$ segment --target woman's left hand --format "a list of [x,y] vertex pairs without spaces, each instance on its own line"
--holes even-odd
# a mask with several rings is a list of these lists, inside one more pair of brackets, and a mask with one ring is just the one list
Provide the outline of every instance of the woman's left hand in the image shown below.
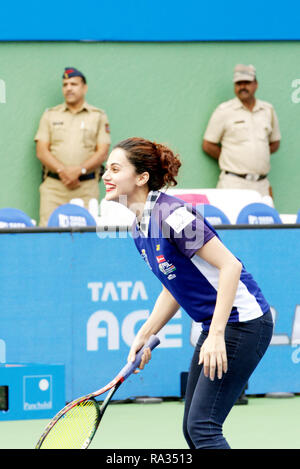
[[223,374],[227,372],[227,359],[226,348],[225,344],[224,335],[209,334],[202,346],[200,350],[199,359],[199,365],[203,364],[204,375],[209,378],[213,381],[217,374],[218,379],[221,379]]

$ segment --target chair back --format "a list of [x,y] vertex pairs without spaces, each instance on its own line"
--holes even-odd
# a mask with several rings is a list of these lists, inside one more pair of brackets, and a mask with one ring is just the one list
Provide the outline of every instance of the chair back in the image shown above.
[[253,203],[245,206],[240,212],[237,217],[236,224],[282,224],[282,221],[278,212],[275,208],[271,207],[268,205],[261,203]]
[[34,224],[31,219],[27,214],[20,210],[15,208],[2,208],[4,209],[0,209],[0,228],[15,228],[32,227],[35,225]]
[[49,218],[48,223],[48,227],[73,227],[96,226],[96,221],[92,215],[85,208],[78,205],[72,204],[63,204],[53,211]]
[[210,204],[205,204],[204,207],[204,216],[207,221],[212,225],[227,225],[231,224],[228,217],[227,216],[222,210],[215,206]]
[[189,193],[182,193],[175,194],[177,193],[172,193],[172,197],[173,196],[182,200],[194,206],[198,204],[207,204],[210,202],[205,194]]

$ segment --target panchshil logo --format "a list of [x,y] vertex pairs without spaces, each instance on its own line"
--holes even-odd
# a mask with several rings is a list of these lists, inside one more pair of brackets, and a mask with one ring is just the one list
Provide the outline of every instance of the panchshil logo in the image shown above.
[[24,393],[23,406],[24,410],[42,410],[51,409],[53,404],[52,401],[52,375],[45,375],[41,376],[24,376]]

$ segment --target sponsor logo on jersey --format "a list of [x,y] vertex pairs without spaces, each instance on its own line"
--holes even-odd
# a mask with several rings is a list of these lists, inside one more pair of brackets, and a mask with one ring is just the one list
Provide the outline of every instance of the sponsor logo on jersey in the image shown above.
[[146,249],[142,249],[141,251],[141,255],[144,260],[150,269],[151,271],[152,269],[152,268],[149,262],[147,254],[145,250]]
[[165,262],[166,262],[166,261],[163,255],[159,255],[161,256],[156,256],[157,261],[158,263]]
[[176,270],[176,267],[172,264],[166,261],[159,263],[159,269],[164,275],[168,275]]

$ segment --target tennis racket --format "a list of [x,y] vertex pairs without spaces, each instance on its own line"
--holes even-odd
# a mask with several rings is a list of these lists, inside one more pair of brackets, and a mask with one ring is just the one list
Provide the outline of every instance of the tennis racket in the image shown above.
[[[148,341],[136,355],[134,362],[126,364],[114,379],[104,387],[94,392],[74,400],[65,406],[48,424],[34,449],[87,449],[91,442],[96,432],[100,422],[109,403],[115,393],[125,379],[132,374],[134,370],[138,367],[141,361],[144,349],[149,347],[152,351],[160,342],[157,336],[151,336]],[[108,391],[110,391],[100,406],[95,398]]]

